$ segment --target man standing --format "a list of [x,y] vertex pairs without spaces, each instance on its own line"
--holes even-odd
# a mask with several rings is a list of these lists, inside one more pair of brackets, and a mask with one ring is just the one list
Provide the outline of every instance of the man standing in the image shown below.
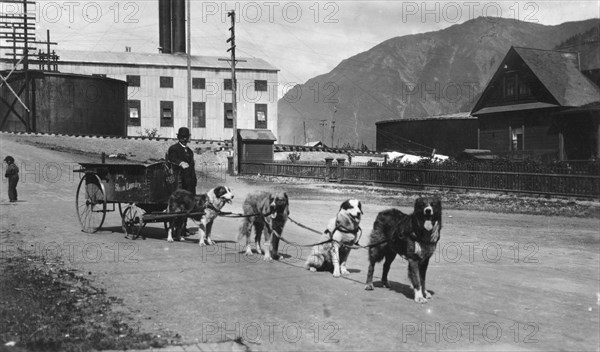
[[178,183],[178,187],[190,191],[195,195],[196,193],[197,177],[195,171],[194,155],[192,150],[187,145],[190,139],[190,133],[189,129],[185,127],[180,127],[177,134],[178,141],[179,142],[169,147],[167,154],[167,160],[174,166],[176,178]]

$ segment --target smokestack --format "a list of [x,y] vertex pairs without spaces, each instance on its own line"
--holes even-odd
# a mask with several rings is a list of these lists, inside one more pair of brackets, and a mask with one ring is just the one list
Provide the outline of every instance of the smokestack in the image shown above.
[[171,0],[159,0],[159,39],[160,51],[163,53],[172,53],[172,48],[171,13]]
[[187,0],[171,0],[172,22],[172,53],[186,53],[186,36],[185,21],[186,17],[185,2]]

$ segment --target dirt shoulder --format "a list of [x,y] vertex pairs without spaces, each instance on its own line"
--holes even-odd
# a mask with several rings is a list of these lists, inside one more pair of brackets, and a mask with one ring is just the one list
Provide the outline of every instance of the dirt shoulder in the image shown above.
[[66,269],[63,262],[51,262],[29,250],[21,250],[15,251],[3,251],[0,261],[0,295],[3,299],[0,303],[0,340],[7,346],[15,345],[11,351],[37,350],[68,351],[81,351],[115,349],[121,350],[132,349],[158,348],[179,343],[179,334],[164,330],[161,334],[151,334],[142,332],[138,324],[130,315],[120,299],[108,295],[104,289],[95,287],[84,273]]

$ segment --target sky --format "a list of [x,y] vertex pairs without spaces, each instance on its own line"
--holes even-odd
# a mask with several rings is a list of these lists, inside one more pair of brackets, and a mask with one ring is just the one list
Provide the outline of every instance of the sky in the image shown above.
[[[236,53],[238,57],[254,57],[263,59],[279,69],[279,85],[284,88],[303,83],[315,76],[329,72],[344,59],[365,51],[390,38],[400,36],[439,30],[481,16],[510,18],[549,25],[600,17],[600,0],[500,1],[329,1],[304,0],[300,1],[206,1],[190,0],[191,54],[227,57],[230,20],[227,16],[229,10],[236,10]],[[126,46],[135,52],[158,53],[158,0],[45,1],[37,1],[34,9],[30,4],[29,11],[36,15],[36,34],[39,39],[46,39],[46,30],[50,30],[51,40],[57,42],[60,49],[99,51],[125,51]],[[13,14],[22,10],[16,4],[2,3],[0,9],[3,14]]]

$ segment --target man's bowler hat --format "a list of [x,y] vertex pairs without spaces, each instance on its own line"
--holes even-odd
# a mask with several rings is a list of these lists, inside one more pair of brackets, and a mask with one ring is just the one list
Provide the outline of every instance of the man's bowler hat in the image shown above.
[[182,127],[178,129],[177,137],[182,138],[189,138],[190,136],[190,132],[188,128],[186,127]]

